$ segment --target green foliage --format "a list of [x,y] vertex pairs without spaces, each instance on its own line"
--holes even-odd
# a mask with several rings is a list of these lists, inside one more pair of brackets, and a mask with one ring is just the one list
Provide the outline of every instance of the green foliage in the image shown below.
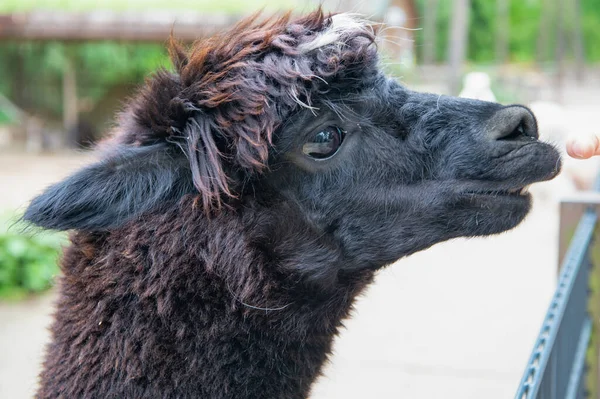
[[[545,60],[553,60],[557,43],[556,32],[558,13],[556,7],[553,2],[545,0],[509,0],[509,56],[511,62],[530,62],[536,59],[538,40],[541,34],[548,34],[545,38],[547,48],[541,58]],[[468,60],[478,63],[490,63],[495,61],[495,45],[498,26],[496,22],[497,4],[496,0],[471,0],[470,13],[469,39],[467,56]],[[591,62],[600,62],[600,9],[598,0],[581,0],[581,12],[586,61]],[[447,58],[450,24],[452,12],[452,1],[446,0],[438,0],[437,19],[436,23],[437,35],[435,46],[437,62],[444,62]],[[566,33],[566,38],[567,57],[572,56],[573,44],[569,41],[573,37],[574,23],[573,7],[568,6],[564,14],[564,21]],[[549,24],[548,32],[541,33],[542,13],[547,12]],[[423,32],[419,31],[416,36],[418,57],[423,46]],[[425,17],[425,6],[426,0],[416,0],[421,19]],[[562,2],[568,5],[573,5],[569,2]]]
[[7,113],[1,109],[0,110],[0,125],[12,123],[13,122],[13,118],[10,117],[8,113]]
[[582,23],[585,34],[584,37],[584,44],[587,60],[596,61],[600,60],[600,3],[596,0],[582,0]]
[[[90,42],[77,44],[67,44],[59,42],[20,42],[0,42],[0,91],[19,106],[49,119],[60,121],[62,117],[62,75],[66,57],[72,59],[77,72],[78,96],[95,105],[112,87],[124,84],[138,84],[148,75],[160,67],[170,66],[165,48],[165,43]],[[294,8],[302,4],[296,0],[222,0],[217,2],[210,0],[173,0],[166,2],[162,0],[104,0],[100,2],[96,0],[1,0],[0,5],[0,13],[53,10],[77,11],[110,10],[116,11],[187,10],[194,12],[221,12],[239,14],[248,14],[260,9],[271,10]]]
[[57,259],[65,239],[63,234],[40,232],[31,232],[23,233],[23,227],[16,223],[10,222],[11,218],[6,217],[0,220],[0,299],[14,299],[23,297],[28,294],[41,292],[51,287],[58,272]]
[[101,42],[84,44],[67,49],[73,55],[78,73],[80,96],[89,98],[93,101],[100,99],[111,86],[129,83],[139,83],[147,76],[161,67],[170,67],[168,56],[164,45],[154,44]]
[[483,63],[493,61],[495,56],[495,46],[493,33],[496,28],[494,21],[494,16],[496,12],[496,1],[482,1],[472,0],[472,4],[469,15],[470,19],[470,26],[468,40],[468,46],[467,57],[474,62]]
[[[164,43],[93,42],[73,44],[54,42],[21,42],[0,42],[0,92],[20,107],[59,124],[62,118],[62,73],[67,57],[72,60],[77,71],[78,97],[92,110],[105,99],[106,95],[118,87],[136,85],[159,67],[170,67]],[[80,11],[99,9],[124,10],[160,10],[164,9],[245,14],[262,7],[269,10],[299,6],[306,8],[311,7],[296,0],[256,0],[242,2],[238,0],[174,0],[167,2],[160,0],[105,0],[101,2],[94,0],[2,0],[0,4],[0,12],[40,10],[57,10]],[[510,24],[508,35],[509,47],[509,62],[528,63],[535,59],[541,31],[542,11],[548,16],[548,37],[543,36],[546,48],[537,58],[547,61],[553,60],[556,46],[556,29],[557,11],[550,0],[508,0]],[[469,61],[479,64],[492,64],[495,60],[495,45],[498,26],[496,22],[497,0],[471,0],[469,38],[467,57]],[[597,0],[580,0],[586,59],[589,63],[600,61],[600,9]],[[435,41],[435,53],[437,62],[442,63],[447,59],[449,30],[452,11],[452,0],[438,0],[437,15],[437,37]],[[418,57],[424,45],[422,31],[416,31]],[[425,17],[424,8],[427,0],[416,0],[419,10],[420,22]],[[573,22],[566,23],[567,37],[572,37]],[[566,42],[567,56],[571,56],[574,47],[571,42]],[[565,21],[573,21],[572,10],[566,16]],[[0,123],[5,123],[6,118],[0,109]],[[103,120],[93,120],[98,126],[103,126]]]
[[[140,83],[144,77],[161,67],[168,67],[169,63],[165,46],[160,44],[120,43],[106,41],[80,44],[67,44],[56,42],[41,43],[37,42],[18,42],[0,43],[0,91],[19,105],[28,109],[33,109],[50,118],[60,119],[62,112],[62,81],[63,67],[67,57],[71,58],[77,71],[78,91],[79,98],[86,98],[95,103],[114,85]],[[19,86],[15,81],[20,74],[25,83]]]
[[[436,25],[437,36],[435,40],[435,56],[437,61],[443,61],[447,59],[448,53],[448,41],[450,25],[450,21],[452,9],[451,8],[452,2],[447,0],[438,0],[438,3]],[[417,55],[421,55],[419,50],[423,47],[423,31],[419,29],[416,33]],[[420,16],[424,15],[425,0],[417,0],[418,11]]]
[[540,30],[542,7],[541,0],[531,1],[511,1],[509,14],[510,22],[509,49],[512,61],[519,62],[531,61],[535,59],[537,40]]

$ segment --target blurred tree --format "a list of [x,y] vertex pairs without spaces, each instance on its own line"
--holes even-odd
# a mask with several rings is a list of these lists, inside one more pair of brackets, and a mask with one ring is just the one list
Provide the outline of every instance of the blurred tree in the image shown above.
[[512,62],[530,62],[534,60],[536,49],[536,40],[540,24],[540,20],[542,9],[542,5],[540,0],[535,0],[519,1],[511,0],[510,5],[509,59]]
[[63,110],[62,88],[64,67],[67,61],[67,54],[70,54],[73,69],[77,72],[77,94],[80,99],[84,99],[93,106],[114,86],[141,82],[145,76],[160,67],[170,65],[164,45],[160,44],[102,42],[78,44],[66,44],[54,42],[0,42],[0,91],[6,95],[17,105],[25,110],[56,121],[62,120]]
[[[558,39],[557,31],[558,21],[557,0],[470,0],[467,60],[479,63],[496,63],[502,40],[495,34],[506,33],[507,47],[506,60],[510,62],[529,62],[534,61],[541,67],[547,68],[549,62],[555,64]],[[585,62],[600,62],[600,22],[600,0],[566,0],[564,20],[569,52],[564,56],[579,58]],[[431,0],[417,0],[419,12],[424,18],[419,26],[423,29],[417,33],[418,61],[428,64],[430,47],[435,47],[433,62],[448,62],[448,48],[453,1],[437,1],[435,11],[431,10]],[[435,13],[435,38],[430,40],[428,22],[427,15]],[[499,13],[501,5],[499,2],[504,2],[508,5],[506,21],[502,22]],[[509,27],[502,30],[501,26]],[[572,36],[579,34],[579,38]]]
[[[483,64],[505,59],[510,62],[530,62],[536,60],[542,66],[556,66],[559,39],[557,33],[559,26],[565,31],[564,58],[574,58],[581,73],[585,62],[600,62],[600,0],[563,0],[565,5],[563,26],[558,23],[557,0],[468,0],[467,17],[461,22],[451,18],[459,1],[439,0],[416,0],[422,30],[416,32],[418,59],[425,63],[468,61]],[[21,108],[61,126],[63,111],[63,70],[69,50],[72,54],[73,69],[77,71],[77,89],[80,115],[85,117],[109,114],[110,104],[118,104],[118,100],[107,101],[107,96],[120,96],[158,67],[169,65],[163,44],[122,43],[108,42],[69,44],[54,42],[0,42],[0,92]],[[332,5],[342,3],[346,9],[372,13],[373,8],[381,9],[381,4],[391,4],[393,0],[374,0],[367,2],[356,0],[325,0]],[[467,34],[467,43],[456,43],[458,49],[453,46],[451,36],[456,33],[456,29],[463,30],[462,37]],[[68,3],[75,7],[82,3],[73,0]],[[461,74],[460,66],[454,68],[455,73]],[[15,5],[21,4],[23,0],[12,0]],[[506,19],[500,17],[500,13],[507,13]],[[235,0],[226,0],[226,4],[233,4]],[[277,0],[277,4],[282,4],[288,0]]]
[[452,17],[448,47],[449,53],[450,78],[449,85],[450,93],[454,95],[458,94],[460,90],[463,66],[466,56],[469,21],[469,12],[470,0],[453,0]]
[[566,4],[565,0],[557,0],[557,20],[556,29],[557,35],[555,57],[555,64],[557,65],[555,82],[556,90],[556,101],[561,102],[563,95],[562,91],[564,79],[564,71],[565,67],[564,63],[565,47],[565,20]]
[[[77,76],[74,64],[74,55],[73,51],[67,51],[63,63],[62,85],[63,101],[63,128],[67,131],[77,128],[79,120],[78,98],[77,91]],[[68,143],[72,146],[76,143]]]
[[538,35],[537,38],[535,60],[539,67],[547,60],[548,54],[548,46],[552,31],[553,10],[555,1],[551,0],[540,0],[541,4],[541,17]]
[[437,30],[438,0],[426,0],[423,14],[423,63],[427,65],[435,64],[436,59],[435,54],[436,50]]
[[467,53],[466,55],[467,59],[477,62],[491,62],[495,60],[495,50],[496,16],[497,11],[496,2],[492,0],[485,1],[475,0],[471,0],[469,5],[468,32]]
[[510,19],[509,18],[509,0],[496,0],[497,9],[496,24],[496,42],[495,49],[496,53],[495,58],[497,64],[505,64],[508,60],[509,46]]
[[576,66],[576,74],[577,78],[580,82],[584,79],[585,63],[585,53],[584,36],[581,13],[582,11],[581,0],[573,0],[574,10],[574,47]]
[[581,0],[581,13],[583,36],[584,53],[587,61],[600,61],[600,6],[598,0]]

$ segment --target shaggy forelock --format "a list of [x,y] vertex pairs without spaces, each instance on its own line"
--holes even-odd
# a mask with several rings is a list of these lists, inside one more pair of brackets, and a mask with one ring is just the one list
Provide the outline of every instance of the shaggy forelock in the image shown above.
[[298,47],[299,51],[305,53],[324,47],[331,45],[335,45],[342,46],[346,45],[349,36],[354,36],[361,32],[367,35],[367,37],[375,35],[368,22],[359,16],[348,13],[343,13],[330,16],[331,23],[325,30],[316,35],[315,39],[308,42],[300,44]]
[[176,73],[161,71],[152,78],[124,114],[119,141],[128,144],[145,145],[162,141],[171,141],[183,149],[190,160],[196,188],[202,194],[205,210],[220,208],[223,197],[236,197],[236,177],[262,171],[267,167],[269,150],[273,143],[274,133],[284,120],[300,107],[312,107],[333,90],[340,91],[356,90],[366,73],[374,73],[377,58],[373,31],[366,22],[351,14],[325,15],[320,9],[308,16],[293,20],[290,14],[258,22],[258,15],[244,20],[228,31],[199,41],[190,50],[173,40],[169,49]]

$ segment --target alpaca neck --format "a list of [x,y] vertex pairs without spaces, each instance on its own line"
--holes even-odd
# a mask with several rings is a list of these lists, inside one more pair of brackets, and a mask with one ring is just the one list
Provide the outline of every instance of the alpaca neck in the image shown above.
[[371,271],[340,276],[325,289],[305,282],[293,270],[298,255],[276,253],[275,239],[270,239],[270,246],[261,245],[261,232],[253,231],[251,236],[244,235],[243,227],[231,220],[209,221],[192,213],[186,217],[175,215],[156,215],[117,231],[101,234],[78,233],[72,237],[73,245],[65,252],[61,294],[41,382],[40,397],[93,397],[100,394],[111,397],[301,398],[307,397],[312,383],[318,376],[343,318],[347,316],[355,297],[372,278]]

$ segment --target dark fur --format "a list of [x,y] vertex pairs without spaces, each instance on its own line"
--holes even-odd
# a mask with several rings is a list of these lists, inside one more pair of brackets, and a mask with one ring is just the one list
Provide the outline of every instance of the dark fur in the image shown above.
[[52,186],[41,196],[34,199],[29,206],[25,214],[26,219],[36,220],[45,227],[58,230],[75,229],[88,230],[113,228],[121,225],[134,214],[142,214],[162,204],[167,204],[180,198],[184,195],[194,191],[188,162],[177,153],[163,144],[155,144],[150,146],[140,147],[120,148],[102,161],[87,167],[66,179],[59,185]]
[[[158,72],[122,114],[117,133],[106,146],[102,161],[57,184],[33,201],[24,218],[49,229],[75,229],[62,263],[61,293],[38,395],[42,398],[305,398],[330,351],[333,339],[357,295],[369,284],[375,271],[403,257],[450,238],[494,234],[515,227],[529,211],[530,197],[503,192],[557,175],[560,165],[559,155],[551,146],[538,142],[534,116],[525,108],[411,92],[379,72],[372,34],[360,29],[343,32],[338,42],[304,53],[298,49],[328,27],[332,20],[318,12],[293,22],[289,16],[265,22],[245,21],[226,34],[198,43],[189,53],[174,43],[171,49],[177,73]],[[302,146],[323,128],[334,125],[348,132],[338,153],[328,160],[315,161],[301,152]]]

